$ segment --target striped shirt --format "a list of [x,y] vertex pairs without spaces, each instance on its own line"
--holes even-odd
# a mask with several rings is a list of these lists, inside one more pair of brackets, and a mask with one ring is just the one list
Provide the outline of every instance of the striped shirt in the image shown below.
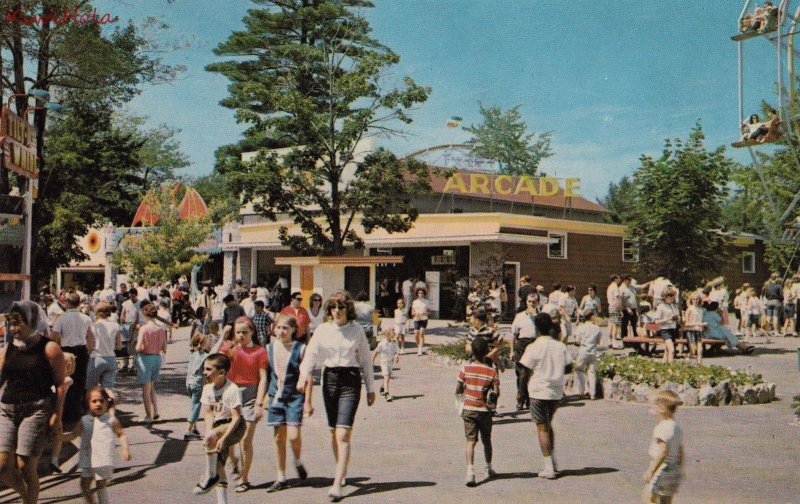
[[464,365],[458,376],[458,381],[464,384],[464,410],[481,411],[488,411],[485,400],[485,390],[496,385],[499,387],[499,378],[496,370],[488,366],[477,363],[470,363]]

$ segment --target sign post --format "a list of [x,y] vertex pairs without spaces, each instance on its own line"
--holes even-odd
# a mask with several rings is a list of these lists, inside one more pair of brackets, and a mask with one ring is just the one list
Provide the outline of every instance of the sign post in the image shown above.
[[0,111],[0,166],[26,178],[24,200],[24,224],[25,228],[21,271],[20,275],[2,275],[22,281],[23,285],[22,294],[22,299],[30,299],[31,287],[32,224],[34,191],[37,185],[39,171],[37,154],[36,131],[34,127],[30,125],[26,119],[11,111],[9,107],[5,106]]

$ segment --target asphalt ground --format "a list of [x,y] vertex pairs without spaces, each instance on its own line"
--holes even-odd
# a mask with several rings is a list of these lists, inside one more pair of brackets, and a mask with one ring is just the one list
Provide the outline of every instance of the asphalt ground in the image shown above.
[[[499,406],[493,433],[495,479],[485,480],[481,447],[476,450],[477,489],[465,487],[464,424],[455,412],[453,394],[458,367],[436,367],[410,350],[401,359],[391,384],[394,402],[378,399],[372,408],[362,399],[354,430],[352,456],[343,503],[447,503],[479,498],[484,502],[521,503],[584,503],[639,502],[643,484],[640,478],[648,463],[647,449],[655,422],[646,405],[605,400],[569,400],[557,411],[554,421],[559,477],[555,481],[536,477],[543,463],[529,414],[512,411],[516,402],[513,370],[502,374]],[[800,393],[797,349],[800,338],[778,338],[755,340],[759,347],[752,356],[729,355],[707,358],[705,363],[752,369],[776,384],[779,400],[765,405],[679,408],[676,418],[684,431],[686,456],[685,476],[674,503],[800,503],[800,426],[796,426],[790,406],[791,396]],[[113,503],[215,503],[214,493],[195,497],[191,491],[204,469],[204,455],[200,441],[183,441],[189,404],[184,388],[188,349],[188,328],[177,331],[169,349],[158,388],[161,417],[150,429],[141,423],[144,416],[141,394],[132,377],[119,378],[119,412],[130,441],[133,460],[119,464],[109,491]],[[255,437],[255,462],[250,476],[254,489],[235,495],[231,478],[229,503],[303,503],[326,502],[334,465],[321,395],[315,386],[313,401],[316,412],[303,426],[303,459],[310,475],[305,482],[298,481],[289,456],[289,488],[274,494],[265,493],[275,476],[271,429],[261,423]],[[64,451],[63,475],[43,476],[40,503],[81,503],[76,448],[67,445]],[[435,344],[455,340],[459,330],[432,321],[428,343]],[[19,502],[8,489],[0,493],[0,503]]]

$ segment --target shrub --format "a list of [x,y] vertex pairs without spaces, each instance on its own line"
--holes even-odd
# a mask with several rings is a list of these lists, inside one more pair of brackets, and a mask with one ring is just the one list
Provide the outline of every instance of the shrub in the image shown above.
[[795,416],[800,417],[800,395],[795,395],[793,398],[792,406]]
[[[459,360],[467,360],[469,356],[466,350],[464,340],[459,340],[459,341],[430,347],[430,351],[435,354],[445,356]],[[506,357],[510,356],[510,347],[507,345],[500,349],[500,355]]]
[[668,381],[680,384],[687,383],[694,388],[698,388],[706,384],[713,386],[728,379],[737,386],[752,385],[763,383],[762,375],[742,370],[736,370],[720,366],[697,366],[684,362],[675,362],[668,364],[639,356],[618,357],[611,355],[604,355],[598,360],[597,371],[599,376],[609,378],[619,375],[625,381],[657,387]]

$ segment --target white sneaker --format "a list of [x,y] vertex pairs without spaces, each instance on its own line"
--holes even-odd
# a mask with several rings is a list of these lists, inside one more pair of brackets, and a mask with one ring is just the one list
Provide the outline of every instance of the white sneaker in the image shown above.
[[538,474],[539,479],[540,478],[551,479],[556,479],[557,475],[555,471],[552,471],[548,469],[542,469]]

